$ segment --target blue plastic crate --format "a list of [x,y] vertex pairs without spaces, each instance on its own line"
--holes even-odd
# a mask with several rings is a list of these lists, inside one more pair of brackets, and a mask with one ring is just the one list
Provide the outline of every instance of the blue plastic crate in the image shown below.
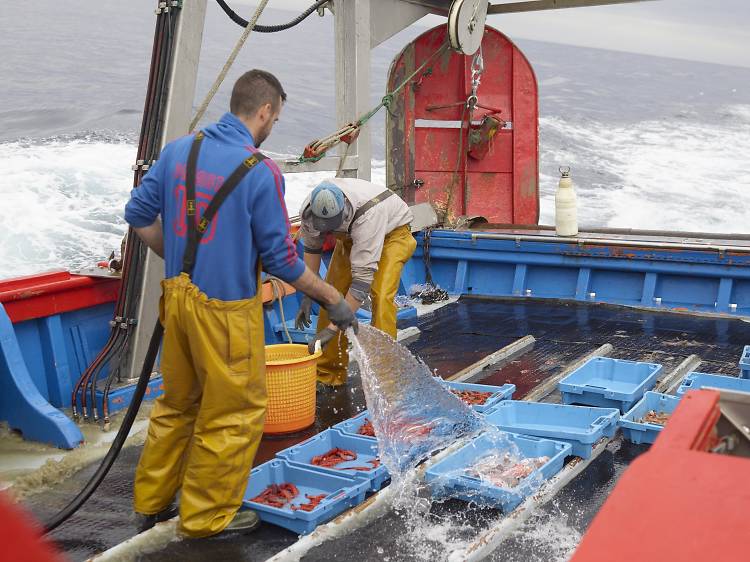
[[470,467],[475,461],[489,453],[495,446],[491,437],[485,434],[478,437],[426,471],[425,478],[430,485],[434,496],[441,497],[449,496],[501,509],[506,512],[511,511],[538,488],[542,481],[551,478],[562,469],[564,460],[571,450],[571,444],[534,437],[501,432],[516,444],[523,458],[549,456],[549,461],[532,473],[513,488],[503,488],[462,473],[461,469]]
[[586,459],[590,457],[594,444],[603,437],[612,438],[616,431],[620,413],[618,409],[517,401],[503,401],[486,413],[485,421],[505,431],[548,438],[569,443],[572,447],[570,454]]
[[[303,442],[279,452],[276,456],[296,465],[303,466],[312,470],[319,470],[331,474],[353,476],[370,482],[370,491],[379,491],[390,476],[386,468],[382,465],[366,471],[360,470],[347,470],[347,468],[369,466],[368,461],[378,459],[379,455],[377,441],[367,437],[344,434],[338,429],[330,428]],[[311,458],[323,454],[336,447],[352,451],[358,455],[356,460],[341,463],[334,468],[326,468],[310,464]]]
[[444,386],[452,390],[468,391],[489,392],[493,393],[483,405],[472,405],[472,409],[478,413],[485,413],[494,406],[504,400],[507,400],[511,398],[517,387],[512,384],[505,384],[501,386],[497,386],[467,383],[448,381],[440,379],[440,383]]
[[366,421],[369,417],[368,411],[366,410],[356,416],[334,425],[333,428],[340,430],[343,434],[356,436],[375,441],[376,437],[369,437],[358,434],[359,429]]
[[[261,520],[291,530],[300,534],[309,534],[320,524],[330,520],[347,509],[363,502],[370,483],[360,479],[326,473],[291,464],[281,459],[274,459],[253,469],[249,481],[243,500],[243,506],[257,512]],[[292,483],[299,489],[299,495],[290,503],[281,508],[269,506],[249,501],[264,491],[270,484]],[[293,511],[289,506],[308,503],[305,494],[312,495],[328,494],[316,508],[309,512],[299,510]]]
[[682,396],[685,392],[702,388],[715,388],[741,392],[750,392],[750,380],[737,377],[714,374],[710,374],[697,372],[694,372],[687,375],[678,389],[676,393],[677,396]]
[[578,404],[592,406],[618,408],[623,413],[627,412],[646,392],[654,387],[662,366],[658,364],[621,360],[603,357],[594,357],[564,378],[558,384],[558,388],[561,392],[563,404]]
[[740,373],[740,377],[743,379],[750,379],[750,345],[744,347],[743,352],[739,361]]
[[658,413],[666,413],[671,414],[675,409],[680,401],[679,397],[653,392],[646,392],[644,398],[639,401],[636,405],[621,418],[619,424],[622,429],[623,436],[630,441],[637,444],[644,443],[653,443],[663,428],[661,425],[641,422],[637,421],[644,417],[648,412],[652,410]]

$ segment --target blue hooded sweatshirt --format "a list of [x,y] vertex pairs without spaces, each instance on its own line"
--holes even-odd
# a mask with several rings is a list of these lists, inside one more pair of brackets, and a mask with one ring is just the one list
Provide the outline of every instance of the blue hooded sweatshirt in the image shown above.
[[[272,160],[266,159],[252,169],[224,202],[205,233],[199,246],[192,280],[208,297],[228,301],[250,298],[256,294],[256,268],[259,256],[265,271],[291,283],[301,276],[305,267],[290,236],[290,226],[284,199],[285,184],[281,172]],[[167,144],[139,187],[133,190],[125,209],[125,220],[135,228],[150,226],[160,214],[163,224],[166,277],[171,278],[180,274],[187,239],[185,183],[186,161],[195,135],[189,135]],[[201,216],[224,181],[244,159],[257,151],[251,134],[242,122],[231,113],[226,113],[218,122],[203,129],[205,136],[197,162],[196,183],[197,214]]]

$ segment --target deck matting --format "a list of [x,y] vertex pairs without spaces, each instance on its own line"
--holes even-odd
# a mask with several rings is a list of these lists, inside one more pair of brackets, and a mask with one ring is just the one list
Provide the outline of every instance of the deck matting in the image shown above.
[[[524,336],[532,335],[537,339],[534,349],[497,370],[488,369],[484,383],[515,383],[519,397],[578,358],[605,343],[613,344],[612,357],[659,362],[669,372],[691,353],[703,359],[699,370],[737,375],[737,362],[743,345],[750,343],[750,324],[739,319],[721,319],[644,311],[612,306],[533,300],[522,301],[464,298],[417,321],[422,333],[407,346],[445,377]],[[135,530],[131,521],[132,479],[141,448],[125,449],[105,481],[85,506],[51,535],[72,561],[83,560],[134,535]],[[534,521],[541,525],[546,517],[559,517],[558,508],[582,534],[623,468],[645,448],[625,443],[617,452],[606,452],[572,483]],[[141,557],[142,561],[264,560],[297,540],[293,533],[265,524],[260,531],[250,535],[171,543],[165,551]],[[267,460],[277,452],[355,414],[365,406],[356,376],[347,389],[319,393],[319,415],[315,427],[291,436],[264,439],[256,459],[256,465]],[[399,518],[390,513],[368,528],[369,540],[362,534],[327,543],[309,553],[309,559],[335,559],[356,552],[358,559],[383,560],[391,552],[378,553],[376,547],[398,535]],[[92,464],[52,490],[28,499],[25,504],[42,520],[56,512],[76,494],[96,468]],[[498,560],[547,560],[525,538],[534,534],[526,531],[509,542],[496,555]],[[465,509],[465,503],[451,502],[457,507],[437,508],[458,511]],[[486,514],[478,517],[476,525],[490,524]]]

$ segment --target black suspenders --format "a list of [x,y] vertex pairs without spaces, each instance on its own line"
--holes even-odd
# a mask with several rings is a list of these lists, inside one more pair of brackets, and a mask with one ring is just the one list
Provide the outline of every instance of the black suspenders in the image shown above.
[[199,244],[211,221],[224,201],[238,185],[249,171],[267,157],[259,152],[252,155],[243,161],[224,182],[213,198],[197,225],[195,219],[197,213],[195,183],[198,157],[202,142],[206,136],[201,132],[197,132],[191,147],[186,166],[186,200],[187,222],[187,243],[183,259],[182,272],[191,275],[195,264]]
[[387,189],[368,201],[361,207],[355,212],[349,226],[348,231],[351,235],[351,230],[354,223],[363,215],[373,207],[391,196],[395,195],[395,193],[389,189]]

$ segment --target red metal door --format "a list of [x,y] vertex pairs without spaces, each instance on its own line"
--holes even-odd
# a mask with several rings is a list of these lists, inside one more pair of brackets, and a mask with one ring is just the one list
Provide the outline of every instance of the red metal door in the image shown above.
[[[446,50],[436,57],[396,96],[391,105],[387,125],[387,179],[389,187],[400,193],[409,204],[428,201],[447,211],[449,219],[461,215],[481,215],[493,223],[537,224],[539,214],[538,191],[538,103],[536,78],[528,60],[506,36],[491,27],[486,27],[481,49],[484,65],[477,91],[478,104],[471,112],[465,107],[472,90],[472,56],[465,56]],[[389,91],[393,90],[441,48],[446,41],[446,27],[440,26],[425,33],[404,48],[392,64],[389,74]],[[500,120],[500,129],[480,135],[481,122],[486,115]],[[473,157],[468,155],[470,147],[480,148],[472,151]]]

